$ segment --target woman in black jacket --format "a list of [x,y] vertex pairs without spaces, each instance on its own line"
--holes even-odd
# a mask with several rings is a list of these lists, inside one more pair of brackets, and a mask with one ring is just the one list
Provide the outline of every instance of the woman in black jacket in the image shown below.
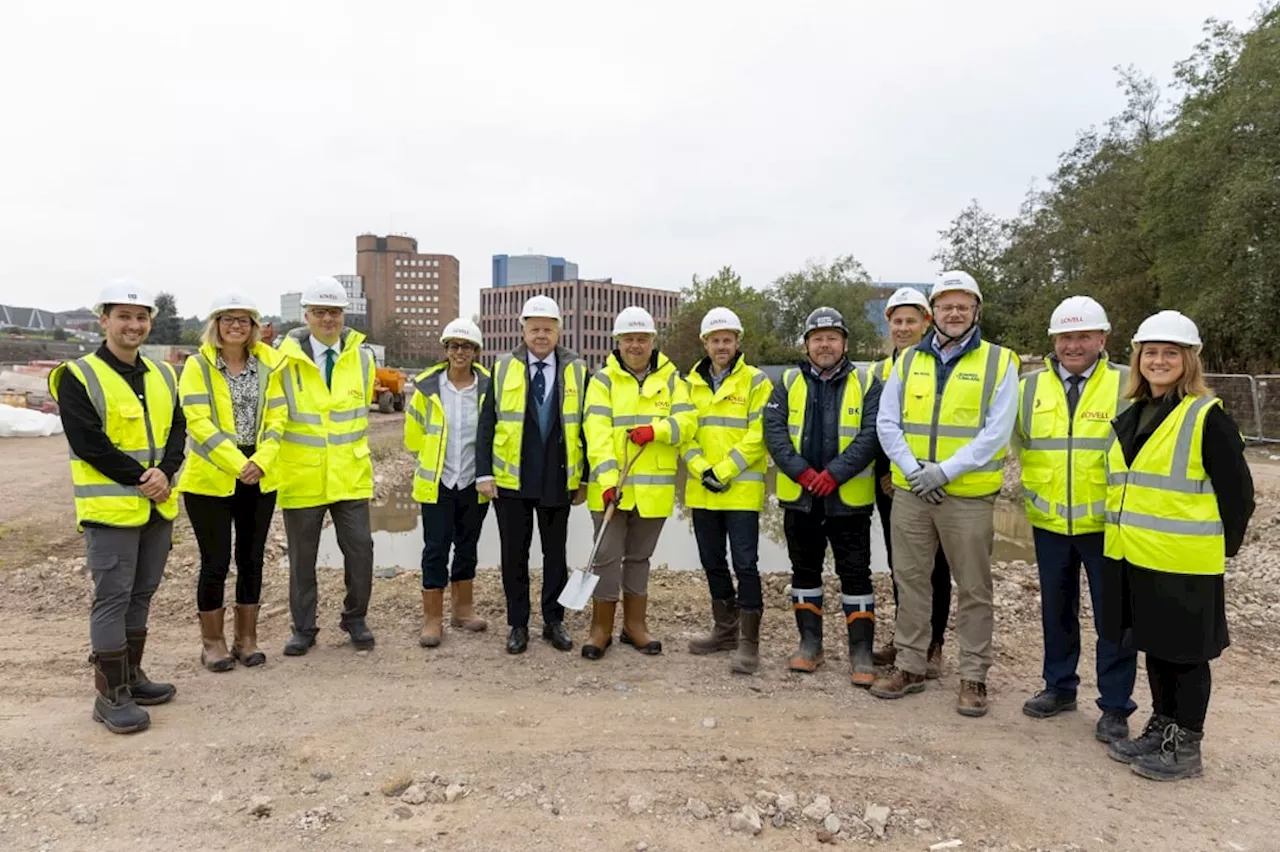
[[1108,489],[1105,540],[1107,571],[1101,629],[1114,642],[1130,637],[1136,649],[1145,651],[1153,714],[1141,736],[1109,745],[1110,757],[1129,764],[1135,773],[1154,780],[1178,780],[1202,774],[1200,748],[1211,689],[1210,663],[1229,643],[1224,600],[1225,559],[1238,553],[1254,506],[1253,485],[1239,429],[1204,383],[1199,332],[1192,320],[1174,311],[1162,311],[1143,321],[1134,338],[1130,382],[1125,394],[1134,404],[1112,422],[1114,440],[1107,453]]

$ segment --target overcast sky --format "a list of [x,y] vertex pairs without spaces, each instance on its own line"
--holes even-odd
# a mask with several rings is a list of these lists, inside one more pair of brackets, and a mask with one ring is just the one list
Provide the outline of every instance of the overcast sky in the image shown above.
[[0,302],[61,310],[88,304],[103,281],[124,274],[176,295],[181,313],[203,315],[214,293],[240,287],[276,314],[281,291],[300,289],[315,275],[354,272],[357,233],[415,235],[422,250],[460,257],[464,313],[475,310],[494,253],[544,252],[577,261],[583,276],[673,289],[729,263],[756,287],[812,259],[852,253],[881,281],[929,280],[938,231],[974,196],[998,215],[1012,214],[1032,181],[1049,172],[1078,129],[1103,122],[1123,104],[1113,67],[1132,63],[1168,82],[1173,63],[1190,54],[1210,14],[1246,24],[1255,0],[1116,0],[748,3],[695,0],[618,3],[419,0],[191,3],[77,0],[7,0],[3,17],[4,132],[0,135]]

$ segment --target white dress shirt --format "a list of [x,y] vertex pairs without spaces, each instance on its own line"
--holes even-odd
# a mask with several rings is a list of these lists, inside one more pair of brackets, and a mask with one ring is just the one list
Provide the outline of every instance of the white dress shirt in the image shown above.
[[447,438],[441,475],[441,484],[455,490],[472,484],[475,480],[475,466],[478,419],[478,380],[473,379],[470,385],[461,389],[454,386],[446,372],[440,379],[440,398],[446,421]]
[[331,347],[323,343],[315,336],[311,334],[309,341],[313,356],[313,359],[323,373],[325,365],[325,352],[331,349],[334,351],[334,359],[336,364],[337,357],[341,354],[342,342],[340,337]]
[[527,377],[531,383],[538,370],[534,365],[540,360],[546,363],[543,373],[546,383],[546,393],[549,398],[553,390],[556,374],[556,356],[554,350],[544,358],[539,358],[531,352],[526,355],[529,367]]
[[[1059,362],[1054,361],[1058,374],[1065,388],[1068,381],[1073,374]],[[1087,382],[1095,370],[1098,364],[1096,359],[1090,366],[1079,374]]]

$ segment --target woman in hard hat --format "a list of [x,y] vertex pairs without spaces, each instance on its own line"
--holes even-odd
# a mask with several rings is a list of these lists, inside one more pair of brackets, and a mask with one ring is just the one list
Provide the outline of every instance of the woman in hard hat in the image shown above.
[[[422,647],[437,647],[442,640],[444,587],[448,585],[451,592],[451,626],[471,633],[487,630],[487,622],[474,614],[473,587],[477,564],[477,547],[489,501],[476,491],[476,445],[479,415],[490,390],[490,372],[477,363],[482,347],[481,331],[471,319],[457,318],[446,325],[440,337],[447,358],[418,375],[404,424],[404,445],[417,456],[418,464],[413,484],[413,499],[421,504],[424,545],[421,561],[423,624],[419,642]],[[452,570],[449,565],[450,545],[453,549]]]
[[1154,711],[1142,735],[1110,744],[1109,756],[1130,765],[1135,774],[1155,780],[1178,780],[1202,774],[1201,745],[1211,689],[1210,663],[1229,643],[1224,601],[1225,559],[1239,552],[1254,505],[1253,485],[1238,427],[1205,385],[1199,332],[1193,321],[1176,311],[1162,311],[1146,319],[1135,334],[1130,376],[1125,395],[1134,404],[1112,422],[1113,441],[1108,449],[1105,548],[1107,562],[1105,608],[1098,625],[1107,638],[1118,642],[1131,636],[1134,648],[1144,651]]
[[[276,471],[275,462],[286,419],[285,396],[274,373],[282,359],[277,351],[261,340],[260,315],[253,300],[239,293],[228,293],[214,300],[203,332],[201,350],[187,359],[180,378],[179,389],[190,440],[188,458],[178,485],[200,550],[201,566],[197,587],[197,605],[202,641],[201,662],[209,671],[224,672],[233,668],[237,660],[249,667],[266,662],[256,637],[266,539],[275,505]],[[225,640],[224,587],[234,552],[237,570],[234,642],[229,650]]]

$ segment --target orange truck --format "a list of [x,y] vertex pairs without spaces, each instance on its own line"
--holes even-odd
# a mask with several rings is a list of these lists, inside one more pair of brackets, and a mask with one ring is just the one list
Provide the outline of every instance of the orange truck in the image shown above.
[[[405,406],[405,387],[407,383],[405,377],[398,369],[385,366],[385,345],[365,343],[374,352],[376,369],[374,402],[379,412],[384,413],[403,411]],[[263,340],[270,345],[275,345],[276,334],[272,323],[266,323],[262,330]]]

